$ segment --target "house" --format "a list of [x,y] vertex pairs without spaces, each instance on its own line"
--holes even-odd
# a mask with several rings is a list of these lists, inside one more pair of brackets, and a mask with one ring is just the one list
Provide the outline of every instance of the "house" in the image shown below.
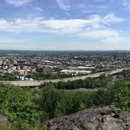
[[18,70],[18,75],[27,75],[27,71],[25,70]]
[[44,66],[42,69],[42,71],[44,74],[52,72],[52,68],[48,66]]

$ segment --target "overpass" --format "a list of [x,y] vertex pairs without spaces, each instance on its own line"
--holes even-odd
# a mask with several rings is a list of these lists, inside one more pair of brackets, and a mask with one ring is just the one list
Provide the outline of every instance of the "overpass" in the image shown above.
[[32,85],[32,87],[36,86],[40,86],[42,84],[46,82],[55,82],[64,81],[62,82],[72,81],[80,79],[84,79],[88,77],[94,77],[92,78],[97,77],[98,77],[102,74],[105,74],[106,76],[116,74],[120,72],[125,69],[129,69],[128,68],[125,68],[121,69],[117,69],[110,72],[101,72],[87,75],[83,76],[70,77],[70,78],[59,79],[47,80],[43,80],[37,81],[39,80],[27,81],[4,81],[4,83],[9,83],[15,85],[17,85],[23,87],[31,87]]

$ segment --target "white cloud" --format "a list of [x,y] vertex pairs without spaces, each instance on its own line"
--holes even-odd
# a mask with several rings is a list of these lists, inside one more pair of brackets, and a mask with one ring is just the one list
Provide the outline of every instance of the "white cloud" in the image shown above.
[[91,15],[89,18],[89,19],[91,23],[92,28],[95,29],[99,29],[103,28],[102,19],[103,18],[98,15]]
[[82,28],[86,26],[86,24],[88,24],[91,22],[87,20],[77,19],[63,20],[56,20],[52,19],[54,20],[46,20],[42,22],[45,26],[52,30],[56,30],[54,31],[60,34],[62,34],[67,33],[65,34],[70,33],[74,33],[78,32],[82,30]]
[[67,11],[70,10],[69,0],[56,0],[57,4],[58,4],[59,8]]
[[54,29],[60,29],[63,28],[61,29],[68,27],[78,28],[76,27],[81,28],[90,22],[91,21],[79,19],[71,19],[69,20],[46,20],[41,23],[43,23],[48,27]]
[[44,18],[40,17],[39,18],[31,19],[24,19],[18,18],[13,21],[9,22],[3,19],[0,19],[0,30],[2,31],[19,32],[50,32],[67,33],[74,33],[78,31],[81,31],[83,27],[90,23],[90,21],[86,20],[78,19],[62,20],[58,20],[52,19],[48,20],[44,20]]
[[5,38],[7,39],[0,39],[0,44],[3,43],[1,44],[6,43],[4,44],[9,43],[14,43],[21,42],[25,42],[27,40],[17,40],[19,39],[15,40],[13,39],[9,39]]
[[122,0],[122,4],[125,8],[129,10],[130,8],[130,2],[129,2],[126,0]]
[[10,27],[9,26],[8,22],[6,20],[2,19],[0,19],[0,30],[5,30],[6,32],[6,28]]
[[[9,38],[5,37],[7,38],[0,38],[0,43],[1,49],[11,49],[13,50],[18,49],[22,49],[20,50],[24,49],[27,49],[27,46],[26,45],[28,44],[24,45],[27,40],[19,39],[13,39]],[[23,45],[23,43],[24,43],[24,44]]]
[[5,0],[6,2],[6,3],[17,6],[21,6],[28,3],[32,1],[33,0]]
[[126,19],[116,17],[116,16],[113,15],[115,14],[110,14],[106,16],[105,16],[103,20],[104,23],[107,24],[115,23],[125,21]]
[[46,20],[42,17],[38,17],[33,19],[26,19],[18,18],[13,21],[7,21],[3,19],[0,19],[0,31],[17,32],[15,33],[28,32],[33,32],[50,33],[65,34],[74,34],[79,36],[83,35],[81,36],[92,38],[99,38],[102,40],[107,40],[106,38],[116,37],[119,36],[120,32],[118,31],[112,30],[108,28],[107,28],[106,24],[110,24],[124,21],[124,19],[116,17],[112,14],[110,14],[104,17],[104,18],[98,15],[93,15],[86,20],[84,19],[76,19],[60,20],[52,19]]
[[115,36],[118,36],[118,32],[110,30],[93,30],[86,33],[83,33],[82,35],[87,37],[96,38],[103,38]]
[[64,13],[68,16],[72,16],[67,12]]
[[39,11],[43,11],[41,8],[37,7],[32,7],[34,10]]
[[118,36],[119,35],[115,36],[111,36],[103,39],[102,41],[106,43],[118,44],[121,43],[128,43],[130,40],[128,37]]
[[[118,30],[112,30],[109,25],[109,28],[108,29],[108,25],[120,22],[125,21],[125,19],[119,18],[115,16],[113,15],[115,14],[109,14],[104,17],[102,17],[98,15],[92,15],[87,19],[74,19],[58,20],[53,18],[53,19],[46,20],[44,17],[37,17],[33,19],[27,19],[17,18],[11,21],[8,21],[4,19],[0,19],[0,32],[14,32],[18,33],[29,32],[34,33],[32,32],[45,33],[54,33],[59,35],[70,34],[74,35],[78,37],[84,37],[92,39],[95,39],[105,43],[120,43],[126,41],[126,42],[130,41],[125,39],[129,39],[122,35],[123,33],[122,31]],[[23,42],[24,44],[24,41],[20,40],[21,41],[15,40],[14,41],[10,39],[2,40],[0,38],[0,44],[13,43],[19,42],[21,43]]]
[[130,38],[122,35],[121,33],[120,35],[120,32],[113,30],[109,30],[105,29],[107,30],[87,30],[87,31],[82,33],[82,34],[79,35],[84,36],[88,38],[97,39],[101,41],[102,42],[110,44],[115,44],[119,45],[117,44],[128,43],[130,40]]

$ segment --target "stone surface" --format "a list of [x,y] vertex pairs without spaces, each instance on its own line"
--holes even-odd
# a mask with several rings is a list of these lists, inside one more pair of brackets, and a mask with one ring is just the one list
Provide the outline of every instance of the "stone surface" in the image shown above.
[[124,112],[119,109],[114,109],[106,107],[101,108],[89,109],[88,109],[78,112],[77,113],[66,116],[61,117],[50,120],[45,123],[47,126],[49,130],[130,130],[130,113]]
[[0,116],[0,126],[6,127],[8,125],[8,121],[7,118],[1,115]]

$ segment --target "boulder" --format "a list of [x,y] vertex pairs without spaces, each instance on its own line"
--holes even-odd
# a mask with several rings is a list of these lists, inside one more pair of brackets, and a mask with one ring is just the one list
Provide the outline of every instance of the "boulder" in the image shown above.
[[9,122],[8,122],[7,118],[1,115],[0,116],[0,127],[7,127]]
[[51,130],[130,130],[130,113],[124,112],[119,109],[115,109],[106,107],[101,107],[103,108],[87,109],[82,111],[69,115],[57,118],[50,120],[45,123],[48,129]]

